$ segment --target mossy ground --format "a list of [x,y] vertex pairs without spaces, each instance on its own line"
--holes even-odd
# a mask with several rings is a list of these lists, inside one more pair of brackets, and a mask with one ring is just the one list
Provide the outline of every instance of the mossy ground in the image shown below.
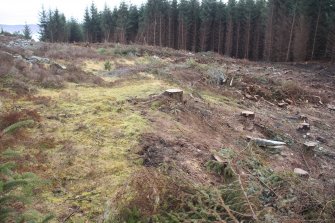
[[[75,214],[71,221],[78,222],[95,221],[103,212],[106,202],[119,186],[123,184],[129,175],[139,167],[137,157],[128,152],[137,145],[138,136],[142,133],[150,130],[148,123],[126,100],[133,97],[144,98],[151,94],[158,94],[166,87],[164,82],[153,79],[148,79],[121,83],[114,87],[102,87],[67,83],[64,89],[40,89],[35,96],[49,98],[50,102],[46,105],[33,102],[24,97],[15,101],[15,106],[21,109],[37,110],[42,119],[41,123],[29,130],[31,137],[37,140],[43,137],[47,137],[53,140],[55,145],[50,148],[44,148],[41,144],[24,152],[28,154],[42,150],[45,155],[45,159],[43,176],[50,181],[43,189],[36,200],[36,207],[55,214],[60,219],[66,216],[71,209],[80,208],[80,213]],[[12,109],[13,102],[4,100],[2,104],[2,109]],[[36,163],[27,163],[27,165],[40,165]]]
[[[110,219],[119,219],[111,222],[127,222],[138,219],[151,219],[143,222],[172,222],[170,218],[163,218],[167,214],[175,215],[175,222],[215,222],[231,218],[222,207],[228,205],[237,219],[252,222],[251,207],[255,210],[260,222],[283,222],[288,219],[313,220],[327,219],[333,215],[333,174],[324,166],[334,167],[334,161],[318,155],[310,156],[301,150],[305,137],[295,130],[299,120],[294,119],[300,112],[306,114],[313,128],[310,136],[323,136],[328,142],[321,145],[327,150],[335,144],[328,124],[335,123],[331,111],[305,104],[294,103],[285,109],[275,106],[276,98],[256,101],[246,99],[243,93],[257,94],[249,86],[257,84],[276,86],[264,81],[259,83],[246,78],[266,74],[269,70],[239,62],[231,64],[231,60],[213,58],[209,55],[191,55],[181,52],[167,56],[156,50],[146,53],[139,53],[132,46],[98,49],[96,55],[92,55],[95,51],[77,48],[83,53],[72,59],[58,61],[69,66],[68,72],[50,72],[49,68],[35,69],[29,66],[24,69],[8,69],[16,75],[9,74],[0,79],[0,120],[15,120],[11,124],[33,119],[34,124],[0,136],[1,162],[14,161],[18,166],[17,173],[33,172],[44,181],[33,193],[33,202],[16,207],[21,212],[36,210],[43,215],[50,213],[55,215],[54,222],[97,222]],[[246,135],[284,141],[289,145],[279,154],[274,154],[245,141]],[[211,82],[212,67],[224,67],[230,65],[228,77],[237,76],[232,87],[228,82],[220,87]],[[161,96],[153,97],[149,95],[162,93],[166,89],[177,87],[184,90],[183,104]],[[310,179],[300,178],[292,174],[294,167],[301,167],[310,171]],[[241,109],[255,111],[256,119],[249,120],[240,116]],[[235,189],[230,186],[231,171],[240,177]],[[111,71],[105,71],[104,65],[107,60],[111,63]],[[0,122],[1,131],[9,126]],[[41,75],[34,79],[34,71]],[[212,155],[220,155],[222,162]],[[242,202],[243,208],[235,207]],[[305,80],[310,74],[299,78]],[[314,191],[310,194],[304,194],[305,191]],[[39,84],[43,79],[47,85]],[[222,201],[218,195],[220,188]],[[196,192],[199,187],[202,193]]]

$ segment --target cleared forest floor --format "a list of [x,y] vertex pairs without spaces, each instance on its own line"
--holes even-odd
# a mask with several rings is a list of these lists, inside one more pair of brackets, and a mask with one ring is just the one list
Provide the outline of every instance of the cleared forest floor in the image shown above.
[[[55,215],[51,222],[225,222],[243,221],[252,222],[332,222],[335,218],[335,144],[333,127],[335,123],[335,67],[325,63],[306,63],[286,64],[260,63],[226,58],[209,52],[194,54],[188,52],[144,46],[97,44],[86,47],[78,45],[35,43],[27,46],[5,47],[13,39],[1,37],[0,117],[2,134],[0,139],[1,163],[16,163],[11,174],[1,175],[2,182],[24,178],[29,173],[33,174],[30,193],[25,195],[31,202],[17,200],[6,204],[26,218],[39,221],[49,213]],[[285,146],[278,148],[260,147],[255,140],[248,140],[247,136],[284,142]],[[168,88],[178,88],[184,91],[182,103],[161,94]],[[255,118],[242,116],[241,111],[253,111]],[[32,124],[11,127],[26,120],[32,120]],[[22,194],[20,187],[10,190],[10,194]],[[304,169],[308,174],[293,173],[295,168]],[[316,142],[309,149],[303,144],[307,142]],[[309,129],[301,128],[304,123],[309,123]],[[38,56],[37,62],[30,60],[31,56]],[[110,65],[109,70],[104,69],[108,60]],[[39,58],[49,58],[49,63]],[[18,216],[13,214],[7,220]],[[2,197],[7,195],[2,191]]]

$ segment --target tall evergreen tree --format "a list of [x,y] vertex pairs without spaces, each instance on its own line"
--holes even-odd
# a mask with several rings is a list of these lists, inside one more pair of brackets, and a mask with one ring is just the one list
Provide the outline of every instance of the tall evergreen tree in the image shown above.
[[92,40],[92,35],[91,16],[89,12],[89,10],[87,7],[85,10],[84,16],[84,20],[83,24],[85,41],[91,42]]
[[32,38],[31,34],[31,30],[29,26],[28,27],[27,23],[25,23],[23,31],[23,35],[25,39],[31,39]]
[[95,4],[93,1],[90,7],[90,26],[91,32],[92,42],[101,42],[102,38],[101,20],[101,17]]
[[136,6],[130,6],[129,11],[129,18],[127,21],[126,31],[126,35],[127,41],[131,42],[135,42],[136,40],[136,36],[138,32],[139,24],[139,14],[138,10]]
[[40,13],[39,14],[39,30],[40,38],[39,36],[40,41],[48,41],[48,23],[47,14],[43,6],[42,9]]
[[83,39],[80,33],[80,26],[75,20],[66,21],[65,15],[57,10],[45,11],[43,7],[40,13],[40,39],[44,41],[57,42],[85,40],[91,42],[111,41],[124,43],[135,42],[146,44],[173,47],[171,48],[196,51],[213,51],[234,57],[256,60],[279,61],[299,61],[311,59],[325,59],[334,60],[335,42],[335,0],[231,0],[225,1],[219,0],[194,0],[148,0],[140,7],[130,6],[123,2],[111,12],[107,5],[99,12],[94,3],[85,9],[83,24]]
[[103,33],[105,43],[106,42],[110,41],[111,35],[111,34],[114,30],[113,31],[114,26],[114,22],[112,17],[112,13],[110,9],[106,4],[105,6],[101,16],[101,26]]
[[121,2],[117,12],[117,19],[116,23],[117,31],[116,29],[117,37],[117,41],[121,43],[126,43],[127,41],[126,36],[128,20],[128,7],[126,3],[125,2]]
[[68,40],[70,42],[80,42],[84,40],[83,35],[81,27],[77,21],[73,18],[72,17],[68,25],[69,29]]

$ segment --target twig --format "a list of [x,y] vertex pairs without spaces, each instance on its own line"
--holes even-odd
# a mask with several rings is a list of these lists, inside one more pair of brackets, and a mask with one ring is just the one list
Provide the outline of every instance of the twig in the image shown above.
[[327,202],[324,206],[319,215],[317,220],[320,220],[321,216],[328,204],[335,201],[335,200],[331,200]]
[[230,83],[230,87],[232,87],[234,79],[234,78],[233,76]]
[[302,153],[302,157],[309,172],[311,172],[311,170],[306,160],[304,155]]
[[235,213],[241,216],[249,218],[253,218],[253,215],[245,214],[235,211],[231,209],[231,212]]
[[72,215],[79,211],[80,207],[78,207],[75,209],[65,218],[64,219],[62,222],[64,223],[65,222],[70,218],[72,217],[70,216],[74,216]]
[[219,193],[218,194],[219,199],[221,203],[221,204],[223,207],[227,212],[227,213],[232,220],[236,223],[240,223],[239,222],[235,216],[231,213],[231,209],[224,203],[224,201]]
[[253,216],[253,217],[256,221],[258,220],[256,215],[249,200],[247,195],[244,189],[241,179],[240,175],[238,173],[238,177],[239,183],[240,185],[244,195],[247,201]]

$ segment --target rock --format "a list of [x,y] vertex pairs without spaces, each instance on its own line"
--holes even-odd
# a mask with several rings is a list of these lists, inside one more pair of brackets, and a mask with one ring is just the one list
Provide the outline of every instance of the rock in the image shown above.
[[55,62],[54,61],[51,65],[51,67],[53,67],[57,69],[59,69],[66,70],[66,66],[59,64]]
[[309,131],[310,130],[310,126],[309,123],[303,122],[302,124],[301,122],[297,130],[300,131]]
[[334,111],[335,111],[335,105],[328,104],[327,107],[329,110]]
[[285,107],[289,104],[285,102],[281,102],[277,104],[279,105],[277,106],[281,107]]
[[50,60],[48,58],[44,58],[36,56],[30,56],[32,57],[28,57],[27,59],[29,62],[36,63],[41,63],[50,64]]
[[320,136],[318,136],[317,135],[316,140],[322,143],[326,143],[327,141],[324,137]]
[[242,111],[241,113],[241,117],[242,116],[249,118],[255,118],[255,113],[251,111]]
[[306,149],[311,150],[315,148],[318,144],[317,142],[309,141],[310,142],[306,142],[303,144]]
[[34,40],[19,39],[15,39],[17,40],[11,41],[9,42],[7,46],[8,47],[12,48],[13,47],[28,48],[28,47],[33,45],[34,41]]
[[23,60],[23,57],[20,55],[14,55],[13,57],[17,60]]
[[322,147],[320,147],[316,150],[315,151],[316,153],[320,155],[328,157],[332,159],[335,159],[335,153],[332,151],[326,149]]
[[308,172],[304,170],[299,168],[295,168],[294,171],[294,173],[300,176],[307,176],[310,174]]
[[183,90],[177,89],[170,89],[166,90],[163,94],[164,95],[174,99],[180,102],[184,101],[183,100]]
[[289,104],[292,105],[293,103],[293,101],[289,99],[285,99],[284,101]]
[[302,114],[300,114],[299,119],[303,120],[305,123],[308,119],[308,117],[306,115]]
[[251,95],[246,93],[245,96],[246,98],[250,100],[254,100],[254,97]]

